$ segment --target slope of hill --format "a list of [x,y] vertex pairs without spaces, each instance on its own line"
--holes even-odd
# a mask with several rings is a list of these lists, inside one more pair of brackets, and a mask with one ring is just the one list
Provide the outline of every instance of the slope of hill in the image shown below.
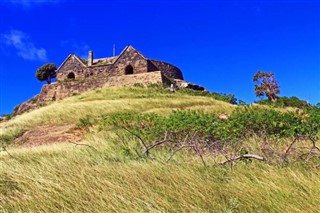
[[[178,211],[195,212],[319,212],[320,182],[320,172],[318,168],[305,162],[274,164],[256,161],[242,161],[233,166],[221,166],[216,164],[221,158],[208,158],[209,165],[205,168],[198,157],[189,153],[177,154],[176,160],[165,163],[138,156],[127,149],[128,143],[136,144],[136,138],[127,136],[117,131],[104,131],[100,129],[98,122],[92,122],[88,119],[99,119],[104,115],[127,112],[153,112],[165,116],[174,110],[198,110],[203,112],[231,114],[236,106],[207,97],[190,95],[180,92],[172,93],[159,89],[127,88],[109,88],[89,92],[56,102],[16,117],[0,124],[0,138],[3,144],[0,154],[0,212],[145,212],[174,212]],[[244,145],[253,150],[259,148],[254,146],[262,140],[253,136]],[[286,147],[288,141],[281,139],[278,146]],[[163,154],[162,149],[157,157]],[[5,143],[12,143],[8,147]]]

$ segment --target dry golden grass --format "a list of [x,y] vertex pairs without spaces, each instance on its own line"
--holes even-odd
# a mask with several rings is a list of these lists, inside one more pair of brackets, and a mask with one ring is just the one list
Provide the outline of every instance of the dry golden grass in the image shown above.
[[318,198],[320,194],[320,169],[310,168],[300,164],[282,167],[269,166],[263,163],[255,162],[248,164],[240,163],[232,170],[228,167],[211,166],[206,168],[196,163],[192,165],[176,165],[172,163],[164,164],[143,160],[137,160],[131,159],[114,149],[106,142],[102,144],[94,144],[98,151],[94,151],[87,147],[75,147],[71,144],[59,144],[28,149],[16,149],[10,151],[14,158],[10,157],[4,153],[0,155],[1,168],[0,175],[0,211],[5,212],[108,212],[202,212],[318,212],[320,205]]

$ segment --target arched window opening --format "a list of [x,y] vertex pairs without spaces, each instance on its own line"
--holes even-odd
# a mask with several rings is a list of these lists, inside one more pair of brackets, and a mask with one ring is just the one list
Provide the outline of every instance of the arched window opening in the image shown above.
[[128,65],[125,69],[125,74],[128,75],[133,74],[133,67],[130,65]]
[[67,76],[68,79],[75,79],[75,74],[72,72],[70,72]]

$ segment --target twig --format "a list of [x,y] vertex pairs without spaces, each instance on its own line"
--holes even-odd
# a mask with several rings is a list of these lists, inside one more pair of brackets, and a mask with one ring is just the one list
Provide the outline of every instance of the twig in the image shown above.
[[166,142],[171,142],[169,140],[163,139],[165,140],[157,141],[153,144],[152,144],[145,149],[144,153],[148,152],[153,148],[162,144]]
[[221,165],[225,165],[225,164],[230,162],[232,163],[237,160],[248,159],[255,159],[260,161],[264,161],[266,160],[262,157],[254,154],[246,154],[244,155],[238,156],[234,158],[230,159],[228,159],[219,163]]
[[309,136],[309,138],[311,141],[313,145],[314,146],[310,149],[317,149],[319,152],[320,150],[316,145],[315,146],[316,142],[312,137],[313,136]]
[[86,146],[98,152],[98,150],[94,147],[90,145],[86,144],[82,144],[69,141],[68,142],[72,144],[73,144],[77,147],[78,146]]
[[193,147],[195,152],[198,154],[201,159],[204,166],[205,168],[206,166],[206,164],[201,153],[200,152],[197,146],[197,142]]
[[289,152],[294,144],[298,139],[297,135],[286,150],[284,154],[283,153],[283,158],[286,159]]
[[179,151],[184,148],[189,148],[193,146],[187,145],[183,145],[177,149],[171,153],[171,154],[166,161],[167,162],[169,162],[175,154]]
[[144,152],[149,158],[149,151],[147,150],[147,146],[143,139],[137,134],[133,132],[127,128],[122,126],[116,126],[118,127],[125,130],[134,136],[139,139],[139,140],[143,146],[144,150]]

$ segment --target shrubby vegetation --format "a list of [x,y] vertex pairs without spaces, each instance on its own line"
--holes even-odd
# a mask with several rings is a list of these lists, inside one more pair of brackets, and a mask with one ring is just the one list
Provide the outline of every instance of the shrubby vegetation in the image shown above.
[[236,98],[234,94],[223,94],[214,92],[204,91],[198,91],[185,88],[187,89],[181,89],[177,91],[177,93],[186,94],[194,96],[199,96],[210,97],[216,100],[224,101],[225,102],[236,105],[244,105],[245,103],[245,102],[241,100]]
[[[308,141],[310,149],[320,150],[315,143],[320,134],[320,109],[315,108],[307,112],[299,111],[289,111],[281,112],[277,110],[250,106],[238,107],[227,119],[220,119],[215,113],[206,113],[202,111],[176,111],[165,117],[155,113],[116,113],[104,116],[99,120],[100,130],[124,130],[123,133],[136,139],[142,148],[142,153],[147,154],[152,149],[159,145],[163,147],[166,143],[171,152],[172,157],[178,151],[183,148],[191,148],[202,158],[202,153],[214,152],[226,155],[240,155],[239,159],[243,156],[249,156],[249,151],[244,148],[243,143],[257,136],[266,142],[260,142],[261,149],[267,141],[272,146],[276,144],[279,139],[292,140],[292,143],[286,148],[285,152],[278,150],[277,156],[287,161],[287,156],[293,144],[298,140]],[[265,156],[267,160],[275,156]],[[302,157],[297,155],[295,160]],[[231,152],[225,150],[231,148]]]
[[317,136],[320,132],[320,109],[313,109],[306,113],[299,111],[291,112],[293,111],[282,112],[272,109],[266,109],[250,106],[236,108],[227,120],[220,120],[217,115],[213,113],[207,113],[200,111],[176,111],[166,116],[161,116],[155,113],[117,113],[104,116],[100,122],[101,126],[114,125],[128,128],[144,136],[153,140],[160,136],[164,131],[171,131],[196,132],[202,137],[217,140],[234,139],[247,138],[256,135],[260,136],[265,135],[269,137],[293,137],[297,134],[307,136],[312,135]]
[[279,97],[276,102],[273,102],[269,100],[261,100],[256,102],[256,103],[264,105],[267,105],[277,107],[282,107],[280,108],[287,107],[292,107],[302,109],[308,109],[312,108],[312,105],[307,102],[308,101],[301,100],[298,98],[294,96],[292,97],[287,97],[283,96],[285,97]]

